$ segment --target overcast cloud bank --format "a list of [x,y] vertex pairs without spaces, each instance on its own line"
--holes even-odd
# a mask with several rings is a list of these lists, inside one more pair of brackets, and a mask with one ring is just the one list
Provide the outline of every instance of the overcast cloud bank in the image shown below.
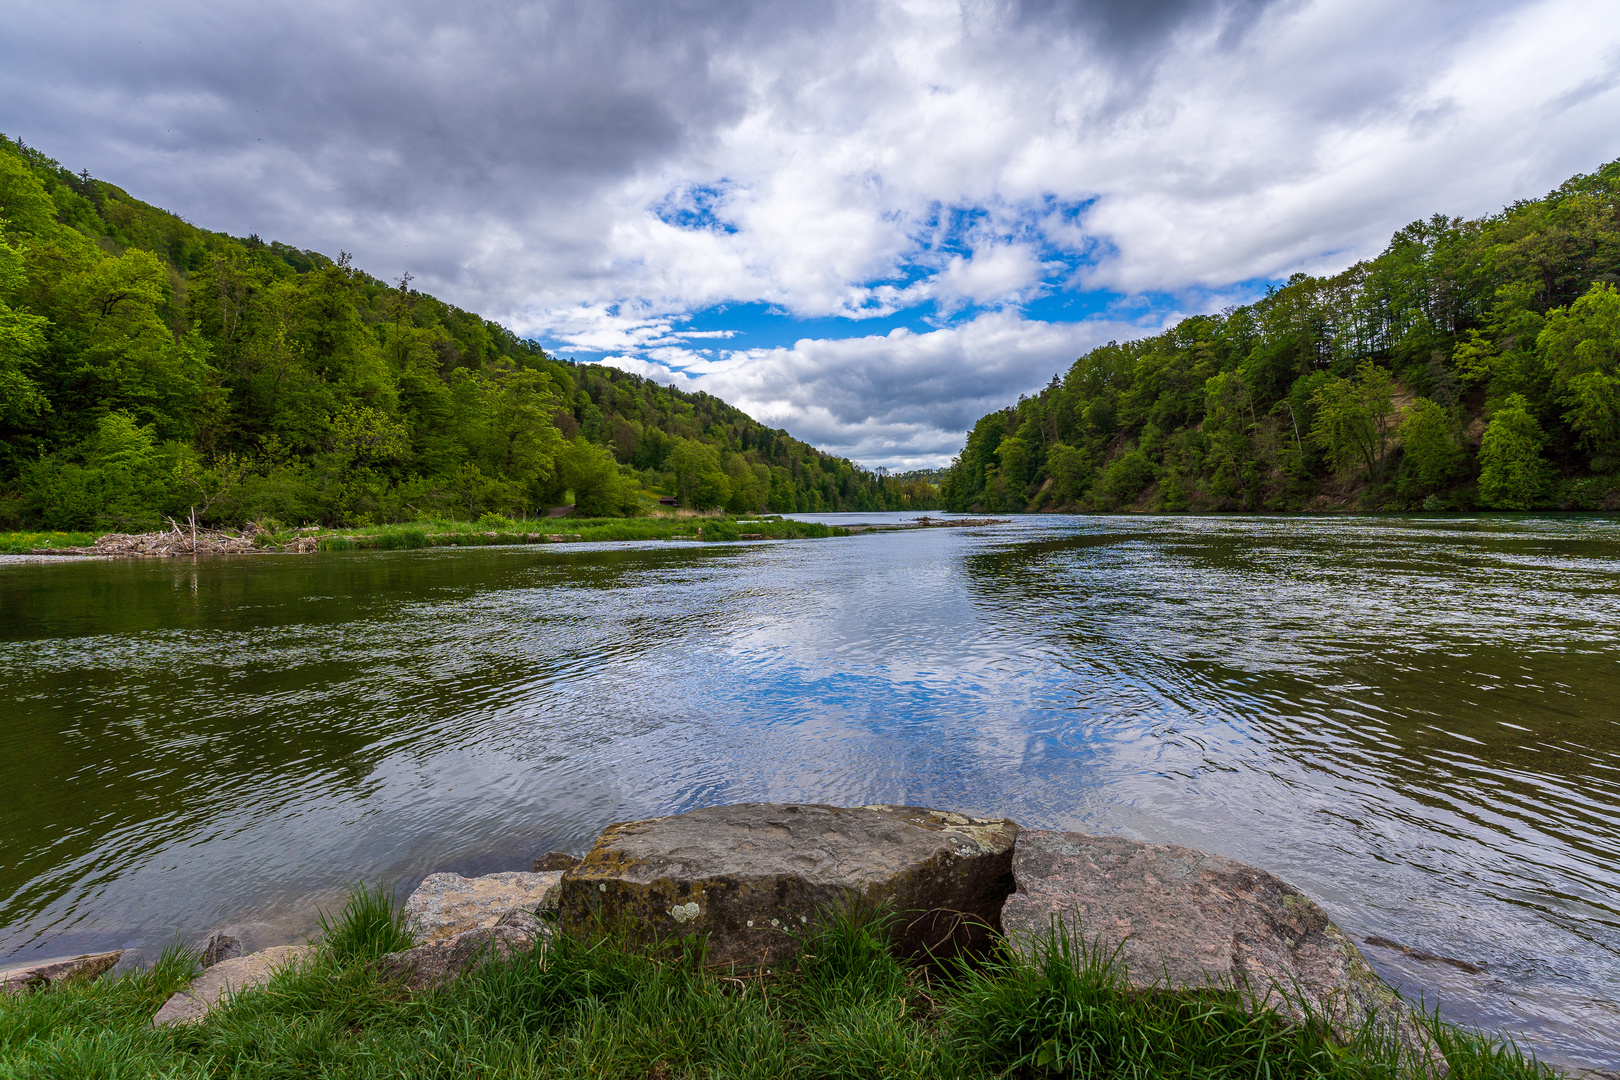
[[[1571,0],[1434,4],[1364,0],[828,3],[622,2],[440,5],[405,1],[223,7],[216,3],[15,4],[0,15],[0,128],[207,227],[356,255],[357,264],[382,277],[410,270],[421,287],[540,338],[548,347],[709,391],[832,451],[891,468],[944,463],[975,417],[1039,386],[1093,343],[1150,332],[1182,314],[1245,299],[1291,271],[1332,271],[1381,248],[1394,228],[1433,212],[1484,214],[1620,154],[1620,8]],[[734,320],[720,306],[766,305]]]

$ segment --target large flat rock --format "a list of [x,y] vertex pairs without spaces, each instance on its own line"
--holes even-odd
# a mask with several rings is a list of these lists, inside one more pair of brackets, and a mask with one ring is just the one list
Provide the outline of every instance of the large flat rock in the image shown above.
[[46,959],[0,969],[0,995],[41,989],[77,978],[86,979],[95,977],[113,968],[122,956],[122,950],[108,952]]
[[245,956],[223,960],[208,968],[186,988],[173,994],[153,1018],[152,1027],[199,1022],[228,994],[236,994],[268,984],[275,972],[299,961],[309,954],[311,947],[306,945],[289,945],[271,948]]
[[550,905],[546,895],[561,881],[562,871],[532,873],[516,871],[494,873],[468,879],[454,873],[437,873],[428,876],[406,901],[405,914],[421,942],[425,944],[442,941],[469,930],[493,927],[506,914],[517,907],[532,912]]
[[898,915],[891,930],[904,951],[948,953],[983,946],[1000,923],[1000,908],[1011,887],[1011,858],[1018,827],[1013,822],[908,806],[837,807],[820,805],[754,803],[708,808],[681,815],[611,825],[578,866],[565,872],[558,894],[558,916],[565,927],[586,932],[598,921],[632,927],[651,939],[706,933],[711,963],[750,966],[775,963],[797,951],[797,938],[825,908],[845,902],[851,894],[890,905]]
[[1371,1020],[1393,1033],[1424,1062],[1444,1064],[1407,1004],[1377,976],[1351,940],[1305,894],[1265,871],[1233,860],[1182,847],[1066,832],[1023,830],[1017,838],[1013,867],[1017,890],[1007,900],[1001,919],[1010,942],[1024,949],[1059,923],[1063,932],[1118,958],[1131,985],[1140,989],[1230,989],[1298,1021],[1309,1011],[1326,1019],[1345,1038]]

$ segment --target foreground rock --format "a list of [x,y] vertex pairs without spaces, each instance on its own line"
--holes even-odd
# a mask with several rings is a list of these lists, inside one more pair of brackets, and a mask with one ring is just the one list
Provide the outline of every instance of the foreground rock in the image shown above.
[[743,804],[609,826],[579,865],[565,873],[558,896],[558,919],[571,930],[588,931],[599,917],[609,924],[641,927],[650,939],[707,933],[710,963],[752,966],[775,963],[797,951],[797,937],[825,907],[842,903],[850,893],[891,905],[899,915],[892,928],[899,945],[910,954],[932,949],[944,954],[985,945],[1000,922],[1000,908],[1012,885],[1010,870],[1017,825],[1005,819],[982,819],[918,807]]
[[450,982],[479,963],[494,960],[503,960],[532,951],[536,943],[549,938],[549,929],[532,913],[521,908],[510,911],[492,926],[468,930],[411,949],[389,954],[376,961],[374,967],[382,977],[399,983],[415,994]]
[[228,994],[236,994],[266,985],[276,972],[301,960],[310,953],[311,947],[305,944],[275,947],[245,956],[220,961],[207,969],[186,988],[172,995],[153,1018],[152,1025],[156,1027],[199,1022]]
[[1019,834],[1012,866],[1018,889],[1007,901],[1001,918],[1010,941],[1024,949],[1060,922],[1065,932],[1107,955],[1117,954],[1131,985],[1140,989],[1230,989],[1298,1021],[1309,1011],[1328,1020],[1338,1037],[1348,1039],[1371,1021],[1395,1036],[1419,1062],[1444,1069],[1443,1059],[1407,1004],[1380,980],[1353,943],[1312,900],[1270,873],[1229,859],[1173,845],[1149,845],[1126,839],[1027,829]]
[[469,930],[493,927],[509,912],[520,908],[532,912],[552,905],[546,896],[560,882],[562,871],[534,873],[516,871],[495,873],[474,878],[466,878],[454,873],[430,874],[406,901],[404,911],[419,940],[426,944],[445,940]]
[[113,968],[122,956],[122,950],[43,960],[17,966],[0,969],[0,994],[9,994],[42,989],[76,978],[85,979],[93,978]]

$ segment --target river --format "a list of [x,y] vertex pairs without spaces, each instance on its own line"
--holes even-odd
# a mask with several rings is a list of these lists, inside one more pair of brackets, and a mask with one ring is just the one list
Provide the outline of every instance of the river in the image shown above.
[[[521,869],[547,849],[582,851],[606,823],[733,801],[908,802],[1206,849],[1265,867],[1307,891],[1358,941],[1372,935],[1484,968],[1478,973],[1377,945],[1363,948],[1383,976],[1455,1019],[1512,1034],[1552,1062],[1616,1066],[1620,1053],[1620,521],[1591,517],[1029,517],[1003,525],[758,544],[650,543],[251,556],[210,560],[33,562],[0,567],[0,959],[124,946],[150,957],[167,942],[226,928],[254,947],[297,939],[356,880],[411,886],[428,872]],[[872,521],[896,515],[819,515],[820,521]]]

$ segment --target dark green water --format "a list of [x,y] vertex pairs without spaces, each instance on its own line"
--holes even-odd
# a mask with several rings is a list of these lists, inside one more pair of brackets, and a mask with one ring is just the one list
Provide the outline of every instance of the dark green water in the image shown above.
[[249,557],[234,560],[0,565],[0,958],[123,945],[147,951],[225,927],[255,946],[296,939],[351,881],[520,868],[549,848],[582,850],[607,822],[732,801],[908,802],[1009,815],[1023,823],[1185,843],[1263,865],[1316,896],[1355,938],[1375,935],[1483,966],[1478,975],[1370,945],[1364,951],[1388,978],[1468,1022],[1512,1030],[1561,1063],[1620,1064],[1620,523],[1597,519],[1032,518],[1006,526],[747,546],[560,547]]

